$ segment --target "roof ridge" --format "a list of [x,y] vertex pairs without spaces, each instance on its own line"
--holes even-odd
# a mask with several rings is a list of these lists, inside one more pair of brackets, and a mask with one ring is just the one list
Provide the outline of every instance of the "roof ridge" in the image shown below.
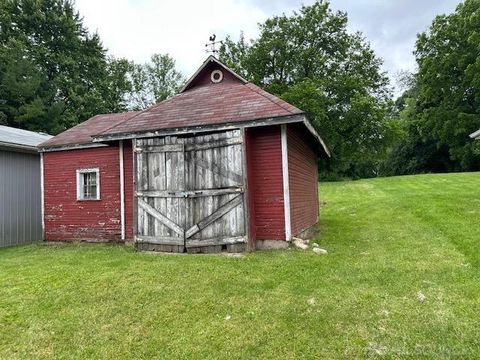
[[[264,94],[265,93],[276,98],[277,99],[283,102],[285,101],[276,96],[270,93],[256,85],[250,82],[247,82],[247,83],[243,85],[247,86],[257,93],[273,103],[281,107],[285,110],[291,114],[295,113],[282,104],[273,100]],[[299,109],[291,104],[291,106],[303,112],[303,110]]]

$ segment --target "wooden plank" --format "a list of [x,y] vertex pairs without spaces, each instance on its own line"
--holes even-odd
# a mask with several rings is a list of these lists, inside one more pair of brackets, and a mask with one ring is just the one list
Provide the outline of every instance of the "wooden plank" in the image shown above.
[[186,246],[187,248],[194,247],[209,246],[216,245],[239,244],[248,242],[245,236],[227,237],[219,236],[221,237],[202,239],[200,240],[196,239],[191,239],[186,242]]
[[178,234],[183,238],[184,234],[183,229],[177,224],[171,220],[154,208],[148,204],[148,203],[141,199],[139,199],[138,203],[141,208],[149,214],[154,217],[172,230]]
[[188,145],[185,147],[185,151],[192,151],[205,150],[209,149],[229,146],[239,144],[243,141],[241,137],[230,138],[218,140],[218,134],[206,135],[215,140],[199,143]]
[[254,244],[252,243],[253,239],[250,238],[250,204],[249,193],[250,189],[248,185],[248,176],[253,176],[250,174],[248,174],[247,159],[247,142],[246,138],[247,134],[245,129],[241,129],[242,139],[243,137],[242,152],[242,165],[244,181],[244,189],[245,189],[243,197],[244,202],[243,206],[244,210],[243,212],[244,220],[244,226],[247,243],[249,248],[253,248]]
[[[222,177],[217,174],[218,173],[212,172],[212,182],[211,189],[217,189],[211,192],[212,198],[212,208],[215,209],[219,208],[224,202],[221,200],[226,196],[222,196],[223,190],[219,181]],[[223,227],[221,221],[214,221],[211,225],[214,236],[223,236]],[[217,162],[221,160],[220,156],[222,147],[212,147],[212,153],[213,161]],[[223,133],[215,133],[211,135],[212,137],[212,142],[216,143],[227,140]],[[237,190],[241,188],[239,187],[235,188],[237,189],[231,188],[233,190]]]
[[136,241],[139,243],[163,244],[168,245],[184,245],[184,241],[183,237],[176,237],[154,236],[137,236]]
[[189,238],[198,232],[202,230],[207,226],[230,211],[243,202],[242,195],[238,195],[227,203],[223,205],[212,213],[190,228],[186,232],[186,238]]
[[[235,149],[238,145],[234,146],[228,147],[229,155],[228,161],[226,165],[229,170],[238,174],[241,175],[241,173],[237,172],[236,163],[237,159]],[[229,218],[229,230],[228,235],[235,235],[237,231],[236,232],[237,226],[237,212],[238,206],[227,215]],[[233,136],[234,132],[235,131],[230,131],[226,133],[227,138]],[[243,176],[241,181],[243,182]]]
[[[213,204],[213,200],[212,196],[207,196],[197,200],[203,202],[203,206],[205,210],[206,214],[211,214],[214,210]],[[212,168],[209,168],[205,173],[204,184],[201,184],[201,187],[209,189],[213,187],[213,176],[214,172]],[[213,159],[213,148],[209,148],[202,150],[205,155],[205,160],[213,167],[217,159]],[[215,235],[212,227],[208,225],[203,229],[202,238],[213,238]],[[214,134],[204,135],[204,143],[214,140]]]
[[[142,165],[140,169],[140,177],[139,181],[140,189],[148,189],[148,155],[143,153],[139,153],[139,156],[142,160]],[[144,211],[142,219],[143,223],[139,225],[143,228],[141,234],[145,235],[149,235],[148,231],[149,217],[148,213]],[[148,145],[148,139],[143,139],[141,142],[141,146]],[[149,200],[145,198],[142,200],[146,201]]]
[[[164,169],[165,173],[165,190],[173,190],[172,179],[172,153],[164,153],[165,157],[165,165]],[[171,212],[170,209],[174,206],[172,198],[166,198],[165,213],[167,216],[171,216]],[[170,144],[170,137],[166,136],[164,139],[164,144]],[[168,227],[166,235],[169,236],[173,236],[172,230]]]
[[162,244],[142,243],[136,243],[136,249],[140,251],[149,251],[162,252],[179,253],[183,253],[185,249],[184,245],[166,245]]
[[154,153],[173,152],[183,152],[183,144],[174,144],[160,145],[158,144],[154,145],[150,144],[137,150],[140,152],[145,153]]
[[[191,161],[192,153],[185,152],[185,166],[186,170],[185,187],[185,191],[189,191],[194,188],[195,178],[195,164]],[[187,229],[194,224],[194,212],[195,208],[194,199],[189,199],[185,199],[186,215],[185,229]],[[187,146],[193,142],[195,138],[191,137],[184,139],[185,145]]]
[[[175,190],[179,190],[178,167],[178,152],[167,152],[166,156],[170,157],[171,161],[170,171],[167,172],[167,176],[169,177],[170,181],[170,189]],[[179,223],[178,219],[179,207],[179,203],[178,198],[170,198],[171,202],[171,206],[167,208],[166,214],[167,218],[172,219],[179,227],[183,229]],[[177,140],[177,136],[171,136],[169,140],[170,140],[169,144],[176,144]],[[185,235],[181,234],[182,238]]]
[[[155,182],[155,188],[151,190],[164,191],[166,188],[166,183],[165,160],[165,153],[157,153],[155,155],[157,163],[158,170],[158,174],[154,174]],[[157,226],[155,236],[166,237],[169,233],[169,229],[158,221],[156,222]],[[159,210],[161,214],[166,214],[166,199],[162,198],[155,198],[155,208]],[[161,138],[155,142],[159,145],[163,145],[165,139]]]
[[[224,216],[214,222],[220,225],[218,233],[225,237],[231,236],[229,229],[229,220],[228,216]],[[231,147],[221,147],[223,148],[218,148],[219,152],[219,157],[216,161],[220,164],[228,164],[228,152]],[[218,183],[223,187],[230,187],[231,182],[229,178],[224,177],[218,174]],[[224,204],[228,203],[231,198],[230,194],[226,194],[218,197],[218,201],[217,206],[219,207]],[[227,132],[223,132],[221,135],[222,138],[227,138]]]
[[[237,226],[235,235],[246,235],[245,226],[245,203],[244,198],[245,200],[245,195],[243,195],[243,201],[241,205],[236,208],[236,218]],[[240,173],[243,177],[242,182],[245,187],[246,181],[244,174],[243,159],[244,159],[243,148],[243,144],[235,145],[235,157],[236,161],[235,164],[236,168],[236,172]],[[241,133],[239,130],[235,132]]]
[[210,170],[228,179],[232,180],[236,183],[231,185],[242,184],[243,179],[242,175],[239,174],[229,170],[230,169],[223,169],[219,166],[214,163],[210,163],[205,159],[198,158],[197,156],[194,156],[193,160],[197,166],[201,167],[204,169]]
[[[154,188],[155,184],[154,183],[154,172],[158,171],[155,159],[156,154],[145,153],[147,169],[147,177],[146,181],[147,185],[147,189]],[[157,222],[153,216],[149,216],[148,226],[148,230],[147,235],[155,235],[156,225]],[[153,208],[155,207],[155,199],[151,198],[146,198],[146,202]],[[153,139],[148,139],[147,144],[149,145],[153,143]],[[157,225],[158,228],[158,223]]]
[[[178,139],[178,141],[181,141],[182,148],[182,152],[177,153],[178,158],[177,169],[177,174],[178,188],[181,192],[185,192],[185,179],[186,175],[185,164],[185,145],[183,142],[184,139]],[[179,201],[178,223],[184,230],[186,227],[186,199],[182,197]],[[184,232],[183,239],[183,244],[185,241],[185,230]]]
[[210,196],[216,196],[228,194],[236,194],[245,192],[243,187],[231,187],[229,188],[210,189],[206,189],[191,191],[181,191],[159,190],[152,190],[140,191],[136,192],[136,196],[143,197],[170,198],[168,197],[185,198],[190,198]]
[[[194,198],[195,206],[194,221],[193,223],[194,225],[209,214],[206,212],[202,201]],[[205,174],[208,170],[208,164],[207,167],[203,167],[197,166],[196,173],[196,177],[194,187],[193,189],[202,188],[204,183]],[[204,160],[204,151],[200,150],[193,153],[194,155],[193,159],[197,165],[199,164],[195,161],[198,157],[199,160]],[[201,135],[194,137],[194,143],[199,142],[203,142],[205,138]],[[198,234],[194,234],[200,239],[202,238],[202,234],[199,232]],[[187,233],[185,234],[186,238],[187,238]]]

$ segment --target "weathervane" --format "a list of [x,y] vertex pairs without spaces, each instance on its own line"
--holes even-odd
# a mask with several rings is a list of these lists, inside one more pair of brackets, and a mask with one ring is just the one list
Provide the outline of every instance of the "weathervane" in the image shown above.
[[217,44],[223,44],[223,41],[215,41],[216,37],[216,35],[214,34],[209,37],[209,43],[205,44],[207,54],[208,53],[217,54],[219,51],[216,47]]

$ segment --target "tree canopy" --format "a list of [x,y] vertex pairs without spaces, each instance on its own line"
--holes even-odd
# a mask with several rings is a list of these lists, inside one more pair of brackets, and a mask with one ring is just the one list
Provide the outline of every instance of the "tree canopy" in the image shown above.
[[110,90],[105,52],[97,34],[90,34],[84,26],[71,1],[55,0],[2,0],[0,4],[0,91],[0,121],[8,125],[31,129],[57,133],[96,113],[115,110],[119,107],[108,101],[111,97],[106,95]]
[[[322,176],[334,179],[344,177],[352,178],[415,173],[480,170],[480,144],[467,137],[480,126],[480,0],[464,0],[452,14],[437,16],[429,28],[418,36],[414,52],[419,70],[402,78],[406,91],[393,103],[387,75],[381,70],[382,60],[377,56],[361,33],[347,31],[348,18],[346,13],[332,10],[328,1],[318,0],[313,5],[303,6],[296,12],[271,17],[259,25],[259,37],[247,41],[241,33],[238,41],[227,36],[219,52],[220,60],[250,81],[304,110],[331,150],[332,159],[321,159]],[[147,63],[135,63],[126,59],[109,57],[97,33],[89,33],[72,0],[0,0],[0,124],[56,134],[97,114],[143,109],[178,92],[186,78],[176,69],[174,59],[167,54],[153,54]]]
[[480,170],[480,159],[476,143],[467,136],[480,127],[480,0],[467,0],[457,6],[455,13],[437,16],[427,31],[418,35],[415,52],[418,70],[413,76],[411,85],[399,100],[404,104],[397,120],[404,126],[406,135],[398,145],[393,148],[389,160],[387,174],[403,174],[423,172],[439,172]]
[[167,55],[152,55],[151,63],[139,65],[125,59],[116,59],[108,56],[97,33],[91,34],[83,24],[83,20],[74,7],[73,0],[0,0],[0,124],[56,134],[79,123],[99,113],[121,112],[126,110],[143,108],[174,94],[184,78],[175,69],[175,61]]
[[310,6],[302,6],[300,10],[290,15],[275,16],[260,24],[260,34],[257,39],[246,41],[242,34],[237,42],[228,37],[221,48],[220,59],[248,79],[305,111],[328,145],[333,155],[330,162],[326,164],[331,177],[344,177],[375,176],[389,140],[389,126],[385,119],[389,105],[390,93],[387,76],[381,69],[382,61],[375,54],[361,33],[350,33],[347,29],[348,16],[342,12],[333,12],[327,1],[318,1]]
[[141,64],[136,64],[132,62],[128,76],[131,85],[127,95],[129,102],[130,109],[137,110],[144,109],[156,103],[166,99],[176,94],[181,88],[185,80],[184,76],[175,68],[175,60],[167,54],[153,54],[149,63]]

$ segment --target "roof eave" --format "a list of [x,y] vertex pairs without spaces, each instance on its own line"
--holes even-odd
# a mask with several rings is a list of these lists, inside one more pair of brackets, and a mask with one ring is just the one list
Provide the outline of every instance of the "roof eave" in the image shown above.
[[330,151],[321,137],[303,113],[289,115],[256,119],[247,121],[237,122],[227,122],[220,124],[192,126],[179,128],[155,129],[143,131],[112,134],[100,134],[92,135],[93,143],[102,143],[112,141],[162,136],[176,135],[191,133],[209,132],[233,129],[277,125],[291,123],[303,123],[306,128],[324,151],[328,157],[332,157]]
[[32,146],[20,144],[13,143],[3,142],[0,141],[0,149],[11,151],[25,152],[32,153],[37,153],[37,148],[36,146]]
[[319,144],[321,147],[325,152],[329,158],[331,157],[331,153],[326,144],[319,134],[318,133],[313,126],[306,117],[305,117],[303,122],[308,131],[309,131]]
[[94,148],[105,147],[109,146],[107,144],[99,143],[88,143],[84,144],[72,144],[54,145],[50,146],[38,147],[38,152],[52,152],[61,151],[76,150]]
[[243,121],[237,121],[231,122],[227,121],[217,124],[213,124],[161,129],[151,129],[143,131],[129,132],[110,134],[98,134],[92,135],[93,143],[99,143],[119,140],[164,136],[178,134],[208,132],[217,131],[250,127],[274,125],[288,123],[296,123],[303,122],[305,117],[303,113],[297,114],[254,119]]

